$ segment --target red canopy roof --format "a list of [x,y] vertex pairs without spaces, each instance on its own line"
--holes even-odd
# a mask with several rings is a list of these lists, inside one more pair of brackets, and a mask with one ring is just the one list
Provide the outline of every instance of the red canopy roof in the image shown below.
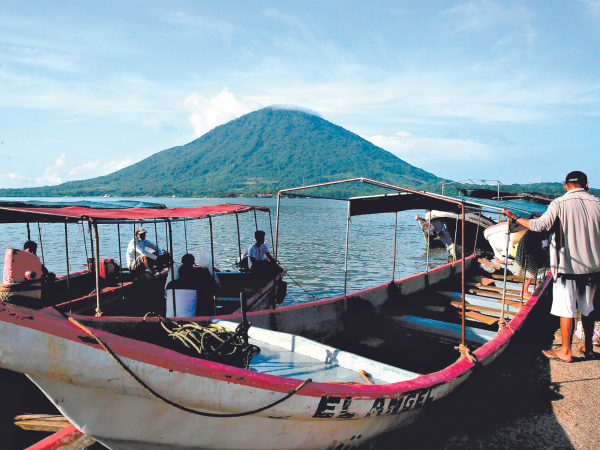
[[0,207],[0,223],[49,222],[74,222],[91,219],[97,222],[144,221],[159,219],[196,219],[204,217],[228,214],[243,213],[255,210],[262,211],[269,211],[268,207],[251,205],[219,204],[220,205],[202,206],[190,208],[174,208],[158,209],[138,208],[116,209],[100,209],[81,207],[65,207],[55,208],[33,207]]

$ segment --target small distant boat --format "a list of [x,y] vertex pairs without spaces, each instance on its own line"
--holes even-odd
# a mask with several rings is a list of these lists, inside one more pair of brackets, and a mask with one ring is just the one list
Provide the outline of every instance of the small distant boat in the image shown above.
[[[120,287],[97,290],[97,305],[112,304],[113,316],[95,316],[93,310],[76,308],[78,300],[57,304],[29,299],[26,307],[17,295],[0,302],[0,367],[27,374],[72,424],[110,449],[170,448],[175,449],[284,449],[295,448],[333,450],[353,448],[378,435],[405,426],[469,379],[477,366],[490,366],[521,330],[533,309],[542,299],[552,278],[548,277],[530,292],[522,292],[519,277],[488,276],[479,269],[474,255],[400,279],[395,279],[396,228],[393,249],[394,259],[389,282],[347,293],[350,219],[354,216],[436,208],[447,202],[455,212],[473,205],[468,201],[421,192],[365,178],[280,190],[274,250],[276,258],[279,246],[279,202],[301,190],[356,181],[393,192],[387,195],[349,198],[343,295],[315,301],[247,312],[242,294],[239,311],[221,317],[188,317],[180,326],[198,327],[221,326],[234,331],[244,344],[261,348],[248,354],[244,368],[209,359],[218,350],[212,346],[204,359],[178,344],[178,335],[165,333],[163,319],[155,317],[125,317]],[[11,270],[14,292],[30,292],[32,271],[24,264]],[[168,210],[123,211],[119,216],[152,219],[178,216]],[[14,222],[28,211],[0,208],[0,222]],[[67,292],[69,278],[56,279],[55,292]],[[242,205],[221,206],[222,210],[239,211]],[[469,279],[476,287],[467,292]]]

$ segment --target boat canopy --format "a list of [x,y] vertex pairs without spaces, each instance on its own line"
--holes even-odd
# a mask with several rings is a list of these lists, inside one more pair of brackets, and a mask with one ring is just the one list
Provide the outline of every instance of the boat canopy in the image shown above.
[[8,201],[4,200],[0,202],[0,207],[40,207],[49,208],[72,207],[80,206],[81,207],[101,209],[111,209],[142,208],[165,209],[167,205],[138,200],[120,200],[88,200],[66,201],[46,201],[40,200]]
[[414,191],[363,197],[356,197],[348,199],[350,206],[350,215],[353,216],[384,213],[391,213],[414,209],[443,211],[457,213],[461,212],[461,202],[468,210],[477,211],[486,211],[492,213],[496,213],[505,209],[510,209],[517,217],[531,217],[543,214],[548,206],[525,200],[513,200],[501,201],[460,196],[444,196],[422,192]]
[[430,210],[439,210],[453,212],[457,213],[461,212],[461,207],[459,202],[450,202],[441,196],[417,192],[402,192],[398,193],[372,196],[356,197],[348,199],[349,205],[350,216],[354,216],[385,213],[391,213],[409,210],[421,209]]
[[528,218],[541,215],[546,212],[548,205],[546,205],[522,199],[508,200],[496,201],[498,200],[473,198],[458,196],[452,198],[463,201],[469,206],[473,206],[481,208],[490,209],[494,210],[494,211],[507,209],[512,211],[517,217]]
[[203,217],[243,213],[253,211],[270,211],[268,207],[251,205],[227,204],[211,205],[188,208],[180,207],[169,208],[157,206],[141,207],[126,207],[116,208],[76,206],[60,206],[56,207],[48,205],[38,206],[7,206],[1,202],[0,207],[0,223],[18,223],[33,222],[68,223],[91,220],[96,223],[114,223],[145,222],[164,221],[168,219],[173,220],[199,219]]

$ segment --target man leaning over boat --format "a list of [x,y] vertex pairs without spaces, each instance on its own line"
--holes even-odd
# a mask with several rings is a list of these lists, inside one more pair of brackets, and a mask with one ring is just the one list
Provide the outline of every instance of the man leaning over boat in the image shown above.
[[[593,301],[600,272],[600,199],[587,192],[588,186],[587,176],[583,172],[575,171],[568,174],[564,182],[565,194],[552,202],[545,213],[537,219],[529,219],[517,218],[517,223],[533,231],[553,231],[551,246],[550,263],[554,282],[551,314],[560,317],[560,324],[562,343],[559,349],[542,352],[549,358],[566,362],[572,362],[572,353],[571,349],[573,333],[575,310],[579,310],[582,316],[582,323],[585,335],[584,345],[580,349],[586,358],[594,357],[592,342],[594,327],[594,319],[591,314],[594,309]],[[509,210],[503,211],[511,220],[517,217]]]

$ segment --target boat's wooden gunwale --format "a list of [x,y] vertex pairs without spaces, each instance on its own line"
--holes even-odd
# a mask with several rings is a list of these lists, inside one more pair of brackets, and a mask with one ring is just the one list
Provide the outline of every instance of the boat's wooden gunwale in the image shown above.
[[[166,369],[253,387],[275,392],[288,392],[298,386],[302,380],[293,379],[252,372],[196,358],[191,358],[161,347],[94,329],[95,333],[119,356],[142,362]],[[470,374],[474,366],[467,358],[462,358],[453,364],[440,371],[409,380],[385,385],[345,385],[313,382],[296,395],[320,397],[324,395],[351,396],[360,399],[392,398],[403,392],[433,388],[440,385],[459,382]],[[9,304],[1,303],[0,313],[3,320],[34,329],[104,351],[99,345],[81,339],[82,331],[68,322],[56,311],[49,309],[34,313],[35,317],[29,315],[30,310],[20,310]],[[548,278],[538,288],[509,324],[490,341],[473,352],[484,366],[489,364],[506,346],[514,333],[518,331],[549,282]],[[284,307],[274,311],[261,311],[249,314],[249,317],[267,314],[277,314],[287,310],[315,307],[314,303],[321,304],[343,300],[343,296],[299,305]],[[142,321],[142,318],[97,318],[73,315],[75,319],[84,321],[92,328],[95,321],[131,322]],[[388,285],[385,284],[356,292],[350,295],[362,295],[381,289],[386,289]],[[422,273],[401,279],[397,283],[426,276]],[[239,314],[219,317],[224,320],[240,319]],[[438,270],[453,264],[447,264],[431,271]],[[196,318],[199,322],[204,318]]]

